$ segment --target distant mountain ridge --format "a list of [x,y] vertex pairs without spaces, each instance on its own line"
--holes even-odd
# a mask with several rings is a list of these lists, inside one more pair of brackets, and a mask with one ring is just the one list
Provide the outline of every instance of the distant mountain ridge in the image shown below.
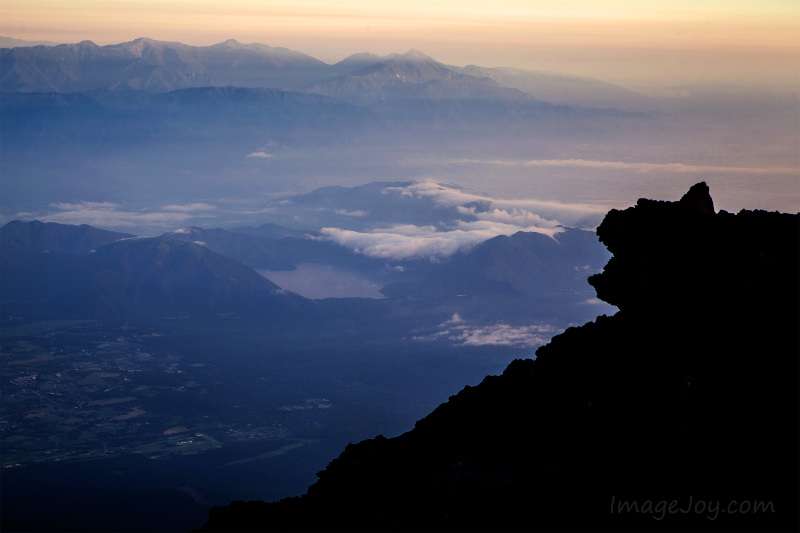
[[31,46],[56,46],[63,43],[48,41],[32,41],[8,37],[0,36],[0,48],[28,47]]
[[134,237],[134,235],[98,229],[88,225],[72,226],[54,223],[12,221],[5,225],[0,232],[0,245],[5,249],[14,247],[33,252],[58,252],[73,255],[84,255],[93,251],[98,247],[124,239]]
[[0,84],[3,92],[84,92],[98,89],[166,92],[193,87],[220,86],[258,87],[311,92],[353,101],[374,102],[386,98],[471,98],[521,100],[536,98],[556,103],[616,107],[631,98],[641,100],[640,96],[613,85],[595,80],[522,70],[447,66],[416,50],[382,57],[367,53],[354,54],[331,66],[302,52],[256,43],[244,44],[232,39],[210,46],[191,46],[180,43],[138,38],[133,41],[101,47],[90,41],[42,47],[8,47],[0,49]]
[[162,92],[192,87],[234,85],[277,88],[296,88],[325,76],[329,69],[328,65],[305,54],[282,48],[273,48],[262,44],[244,45],[233,40],[206,47],[196,47],[179,43],[140,38],[133,41],[114,45],[99,46],[90,41],[50,47],[0,49],[1,81],[4,92],[82,92],[97,89],[138,89],[150,92]]
[[357,57],[354,64],[367,64],[347,74],[307,87],[309,92],[335,97],[350,101],[373,102],[388,99],[448,98],[453,99],[495,99],[525,101],[531,98],[518,90],[505,88],[492,80],[459,73],[417,50],[411,50],[403,54],[392,54],[384,58],[376,58],[370,63],[371,58]]
[[469,65],[464,67],[450,66],[453,71],[473,76],[490,78],[502,86],[517,89],[540,100],[558,104],[568,104],[599,108],[611,108],[632,111],[642,111],[652,107],[652,102],[647,98],[637,93],[616,85],[587,77],[573,76],[549,72],[527,70],[511,68],[488,68]]
[[[91,42],[45,47],[0,49],[0,151],[4,153],[3,201],[13,212],[52,211],[68,197],[72,202],[89,199],[77,191],[95,190],[101,180],[105,189],[100,201],[118,204],[120,198],[135,199],[140,205],[166,197],[164,205],[180,203],[186,194],[252,196],[253,189],[268,186],[276,191],[310,190],[306,184],[370,182],[378,176],[390,182],[430,173],[411,169],[440,159],[495,159],[500,148],[508,153],[529,153],[532,145],[544,157],[592,158],[581,149],[599,134],[607,142],[636,142],[658,133],[663,120],[646,113],[582,107],[571,101],[555,105],[490,79],[457,72],[418,51],[380,57],[360,53],[333,66],[289,50],[229,41],[207,47],[140,39],[118,45],[98,46]],[[163,230],[138,226],[136,232],[155,234]],[[135,191],[122,191],[130,181],[138,184]],[[314,157],[301,154],[312,149]],[[222,175],[237,177],[221,181]]]

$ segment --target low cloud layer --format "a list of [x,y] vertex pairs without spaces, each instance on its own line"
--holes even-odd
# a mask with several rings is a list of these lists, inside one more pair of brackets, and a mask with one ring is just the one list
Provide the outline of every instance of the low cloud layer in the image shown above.
[[204,203],[198,203],[183,205],[171,205],[163,206],[159,211],[141,211],[137,212],[121,210],[118,204],[107,202],[92,202],[87,201],[76,203],[60,202],[49,205],[57,211],[47,214],[40,214],[30,213],[20,214],[19,219],[35,219],[45,222],[54,222],[66,224],[87,224],[101,228],[119,229],[149,227],[167,229],[183,224],[188,220],[203,216],[204,212],[213,211],[217,207]]
[[[529,199],[500,199],[427,180],[369,190],[366,194],[356,190],[354,200],[343,195],[339,204],[322,203],[317,198],[301,209],[293,207],[290,199],[278,200],[254,210],[252,202],[233,204],[223,199],[217,200],[224,207],[205,202],[163,204],[159,207],[135,210],[110,202],[70,202],[52,203],[49,210],[32,213],[17,213],[15,218],[74,224],[89,224],[97,227],[152,235],[181,226],[208,224],[210,220],[226,219],[229,224],[248,225],[258,222],[257,215],[271,215],[269,221],[288,226],[306,224],[309,230],[320,231],[324,238],[370,257],[396,261],[411,259],[443,260],[459,252],[465,252],[487,240],[502,235],[509,236],[521,231],[540,233],[555,238],[566,226],[593,230],[608,210],[607,206],[575,204]],[[375,201],[374,194],[381,194],[380,201]]]
[[404,187],[389,187],[384,190],[388,192],[396,192],[403,196],[431,198],[438,206],[445,207],[468,208],[473,210],[473,215],[478,210],[474,205],[481,206],[480,212],[490,209],[497,211],[504,211],[535,214],[541,218],[556,221],[563,225],[588,229],[597,225],[612,206],[537,200],[533,199],[500,199],[464,191],[458,188],[445,186],[432,181],[418,181]]
[[433,226],[398,225],[387,228],[361,232],[336,228],[323,228],[322,233],[336,243],[369,257],[391,260],[400,260],[413,258],[444,259],[460,251],[466,251],[487,240],[500,235],[512,235],[520,231],[538,232],[552,237],[560,230],[554,227],[544,228],[533,226],[526,227],[487,220],[469,222],[459,221],[455,229],[441,230]]
[[497,208],[488,211],[478,212],[475,207],[468,207],[458,206],[459,213],[471,215],[480,221],[497,223],[527,228],[528,227],[535,227],[540,229],[544,234],[546,229],[556,229],[560,224],[556,221],[546,219],[526,209],[512,208],[506,210]]
[[689,165],[681,163],[655,163],[608,161],[598,161],[577,159],[555,160],[502,160],[498,159],[486,160],[461,159],[453,163],[498,165],[505,166],[552,166],[630,170],[645,172],[656,171],[678,173],[705,173],[714,172],[760,174],[797,174],[800,170],[796,168],[776,167],[734,167],[695,165]]
[[199,211],[212,211],[217,209],[216,206],[206,203],[191,203],[193,204],[177,205],[168,205],[161,208],[164,211],[194,212]]
[[440,225],[426,225],[400,224],[358,231],[333,227],[324,227],[321,233],[334,242],[370,257],[391,260],[418,259],[422,258],[434,260],[445,259],[458,252],[466,251],[487,240],[502,235],[509,236],[521,231],[539,233],[554,237],[564,229],[562,220],[544,216],[530,208],[537,207],[553,214],[560,214],[571,221],[592,216],[598,222],[606,212],[605,208],[581,206],[524,200],[500,200],[427,181],[422,181],[399,187],[386,187],[381,193],[398,196],[398,201],[418,199],[431,199],[438,208],[450,209],[450,215],[458,219],[442,221]]
[[464,320],[456,313],[449,321],[439,325],[439,331],[426,336],[414,337],[414,340],[423,341],[449,341],[456,345],[467,346],[473,346],[496,345],[534,348],[548,343],[553,336],[564,331],[549,325],[512,326],[502,323],[486,325],[473,325]]
[[431,197],[437,205],[444,207],[454,207],[476,202],[484,202],[491,201],[490,198],[483,196],[466,192],[454,187],[448,187],[432,181],[418,181],[409,185],[401,187],[388,187],[384,189],[384,193],[396,192],[402,196],[413,197]]

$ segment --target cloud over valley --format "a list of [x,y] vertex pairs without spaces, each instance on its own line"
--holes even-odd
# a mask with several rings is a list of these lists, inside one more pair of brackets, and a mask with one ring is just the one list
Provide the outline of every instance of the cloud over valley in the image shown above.
[[489,345],[523,347],[534,348],[546,344],[555,335],[563,331],[553,326],[545,324],[518,326],[512,326],[504,323],[486,324],[474,324],[464,320],[457,313],[451,319],[439,325],[437,332],[428,335],[413,337],[419,341],[447,341],[456,345],[467,346],[484,346]]
[[[458,252],[464,252],[485,241],[501,235],[509,236],[521,231],[539,233],[553,237],[563,230],[562,223],[558,220],[546,218],[532,211],[528,207],[537,203],[532,201],[499,200],[465,191],[455,186],[445,186],[432,181],[420,181],[398,186],[386,186],[379,193],[392,199],[400,209],[406,204],[410,210],[426,200],[433,203],[432,209],[442,216],[435,224],[418,225],[414,223],[388,224],[378,219],[374,220],[376,226],[357,229],[332,226],[323,227],[321,233],[332,241],[369,257],[389,260],[422,259],[440,260],[448,258]],[[349,211],[339,209],[337,213],[350,215]]]
[[77,225],[86,224],[100,228],[111,229],[132,229],[149,228],[165,230],[170,229],[199,217],[205,217],[217,207],[206,203],[197,203],[181,205],[166,205],[157,210],[141,210],[137,211],[125,210],[118,204],[111,202],[101,202],[83,201],[81,202],[60,202],[49,204],[52,209],[49,213],[18,213],[16,217],[26,220],[36,219],[45,222],[52,222]]

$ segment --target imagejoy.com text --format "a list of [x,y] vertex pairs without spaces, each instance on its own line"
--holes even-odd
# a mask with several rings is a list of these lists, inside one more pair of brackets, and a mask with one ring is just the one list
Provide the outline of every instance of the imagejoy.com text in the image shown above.
[[734,515],[741,514],[775,513],[773,501],[747,500],[730,500],[730,501],[695,499],[690,495],[686,501],[677,499],[669,500],[621,500],[612,495],[610,510],[611,514],[624,514],[628,513],[649,515],[655,520],[659,521],[670,515],[685,515],[690,514],[703,515],[709,520],[714,521],[722,514]]

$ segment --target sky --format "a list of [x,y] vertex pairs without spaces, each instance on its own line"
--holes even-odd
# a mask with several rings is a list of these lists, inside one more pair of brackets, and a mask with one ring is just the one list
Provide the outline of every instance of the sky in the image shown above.
[[359,51],[382,55],[416,48],[444,63],[456,65],[504,66],[584,75],[634,88],[673,86],[692,83],[733,83],[742,85],[797,84],[800,77],[800,2],[793,0],[616,0],[601,2],[594,0],[412,0],[396,1],[366,0],[68,0],[3,0],[0,4],[0,35],[21,39],[72,42],[89,40],[103,46],[145,37],[206,46],[232,38],[244,43],[257,42],[302,51],[331,64]]

